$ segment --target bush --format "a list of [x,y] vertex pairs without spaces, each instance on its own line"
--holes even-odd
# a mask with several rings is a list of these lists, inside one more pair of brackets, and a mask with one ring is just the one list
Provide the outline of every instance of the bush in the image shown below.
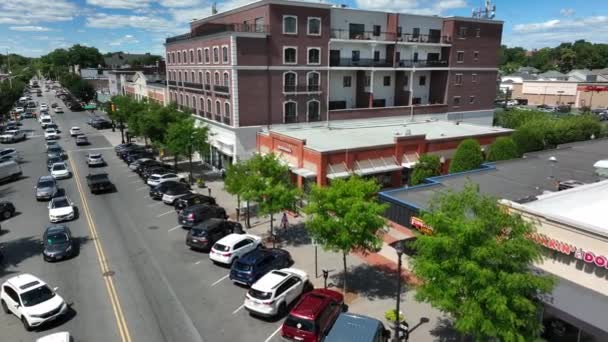
[[490,146],[488,152],[487,161],[494,161],[507,160],[517,158],[520,156],[519,151],[515,143],[512,138],[508,137],[498,137]]
[[423,183],[425,179],[431,177],[435,176],[440,175],[441,171],[441,167],[440,158],[435,155],[429,155],[425,154],[421,155],[418,161],[414,167],[410,179],[410,185],[417,185]]
[[480,145],[476,140],[472,139],[465,139],[460,143],[450,164],[449,172],[452,173],[462,172],[479,168],[484,160]]
[[551,120],[552,116],[548,113],[539,111],[531,110],[511,109],[513,110],[504,111],[496,115],[496,124],[503,127],[507,128],[516,129],[532,121],[545,120]]
[[517,130],[512,134],[512,138],[516,145],[520,155],[527,152],[538,151],[544,149],[544,132],[536,129],[530,125],[522,127]]

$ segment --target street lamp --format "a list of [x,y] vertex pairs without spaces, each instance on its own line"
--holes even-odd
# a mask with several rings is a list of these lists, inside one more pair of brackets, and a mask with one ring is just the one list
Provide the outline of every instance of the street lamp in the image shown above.
[[396,307],[394,327],[394,342],[399,342],[400,322],[400,307],[401,285],[401,276],[402,260],[402,256],[404,252],[404,247],[402,243],[398,243],[393,246],[395,248],[398,258],[397,286]]

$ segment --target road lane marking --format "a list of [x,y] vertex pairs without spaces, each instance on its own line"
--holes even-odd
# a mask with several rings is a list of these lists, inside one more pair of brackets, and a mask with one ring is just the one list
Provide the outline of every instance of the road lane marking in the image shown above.
[[272,338],[281,330],[281,326],[279,326],[279,328],[272,333],[264,342],[268,342],[271,341]]
[[237,308],[237,309],[232,312],[233,316],[234,315],[240,311],[244,306],[246,304],[242,304],[242,305]]
[[163,216],[167,215],[171,213],[173,213],[176,211],[174,210],[170,210],[170,211],[157,215],[157,218],[159,218]]
[[176,230],[176,229],[181,227],[181,225],[178,225],[174,227],[169,229],[168,232],[170,232],[174,230]]
[[200,263],[204,260],[200,260],[196,262],[195,261],[195,265],[201,264]]
[[113,310],[116,321],[119,334],[122,342],[132,342],[130,334],[119,298],[111,276],[105,276],[110,270],[105,254],[102,247],[101,240],[97,232],[95,222],[92,217],[84,191],[80,181],[80,176],[69,151],[68,154],[68,159],[73,171],[77,189],[80,195],[84,216],[88,224],[91,237],[95,247],[99,264]]
[[226,275],[215,282],[210,286],[212,287],[216,285],[225,279],[229,277],[228,273],[227,275]]
[[149,189],[151,187],[147,186],[142,187],[138,188],[137,187],[136,191],[140,191],[145,189]]

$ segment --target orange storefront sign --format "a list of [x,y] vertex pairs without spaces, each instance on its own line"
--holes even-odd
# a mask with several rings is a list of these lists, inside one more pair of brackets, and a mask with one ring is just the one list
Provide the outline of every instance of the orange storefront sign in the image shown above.
[[433,233],[433,229],[425,223],[422,219],[418,217],[412,216],[410,220],[410,222],[411,226],[421,232],[422,234],[427,235],[432,235]]

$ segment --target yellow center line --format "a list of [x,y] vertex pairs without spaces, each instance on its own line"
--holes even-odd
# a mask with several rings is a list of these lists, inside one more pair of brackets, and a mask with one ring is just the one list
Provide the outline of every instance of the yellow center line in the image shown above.
[[82,187],[77,169],[73,161],[71,153],[68,150],[68,159],[70,163],[79,194],[81,199],[83,212],[88,224],[92,240],[94,244],[97,253],[97,257],[105,283],[113,310],[121,340],[124,342],[131,342],[130,334],[113,280],[110,271],[105,254],[101,245],[101,241],[98,235],[96,227],[90,211],[86,197]]

